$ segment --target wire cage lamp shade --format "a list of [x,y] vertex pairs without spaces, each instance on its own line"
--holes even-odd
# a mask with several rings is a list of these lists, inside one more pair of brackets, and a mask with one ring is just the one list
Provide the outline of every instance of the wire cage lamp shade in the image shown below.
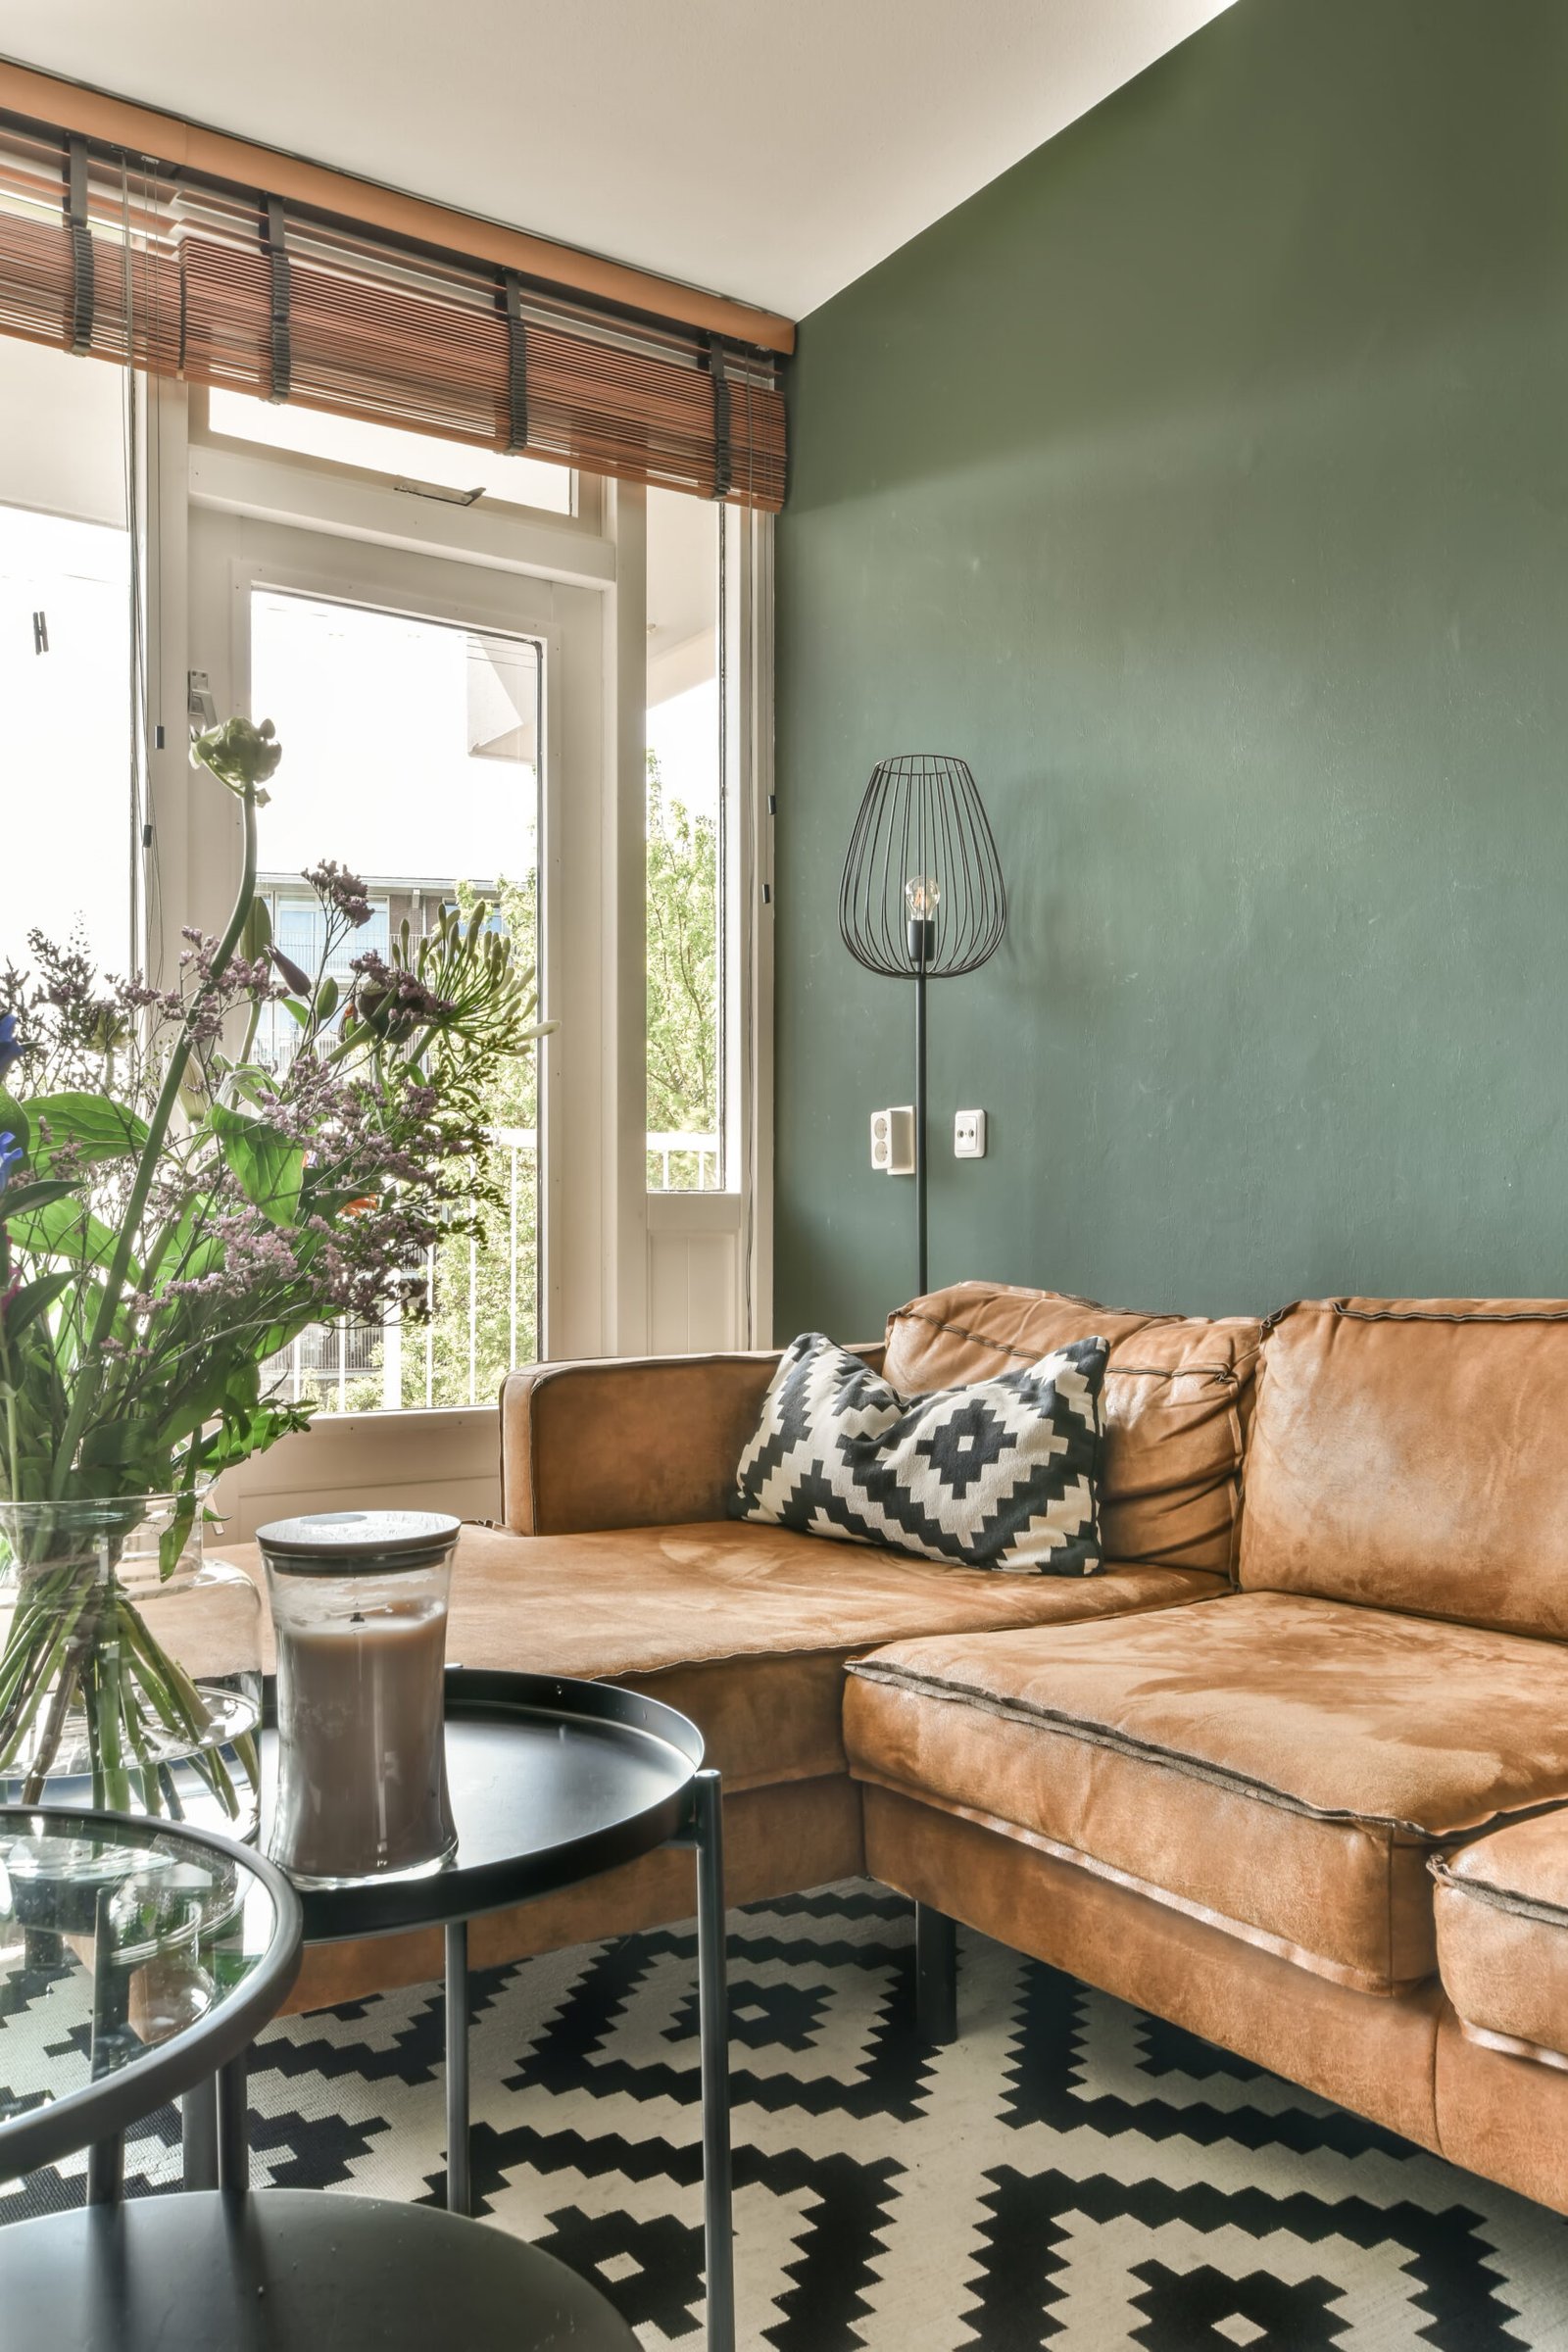
[[1006,917],[1005,891],[996,846],[972,772],[963,760],[943,754],[901,754],[878,763],[866,787],[847,853],[840,888],[840,930],[846,948],[865,968],[892,977],[947,978],[970,972],[988,960],[1003,940]]
[[914,1154],[918,1292],[928,1288],[927,979],[955,977],[977,969],[996,952],[1006,926],[1005,891],[996,845],[968,763],[951,755],[902,754],[877,763],[866,788],[848,848],[840,888],[840,929],[845,945],[859,963],[875,973],[913,981],[915,1071]]

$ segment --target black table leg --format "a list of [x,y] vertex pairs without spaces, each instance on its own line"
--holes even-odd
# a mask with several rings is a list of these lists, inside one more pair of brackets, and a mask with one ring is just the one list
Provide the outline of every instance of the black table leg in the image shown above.
[[469,2120],[467,1936],[466,1921],[449,1923],[445,1930],[445,1995],[447,2148],[447,2205],[450,2212],[465,2215],[471,2214]]
[[709,2352],[735,2352],[735,2326],[726,1948],[727,1933],[724,1892],[720,1774],[711,1768],[700,1771],[695,1780],[695,1838],[697,1857],[700,2024],[704,2161],[705,2231]]
[[[112,2067],[114,2045],[125,2036],[129,1995],[129,1973],[114,1963],[114,1934],[108,1887],[99,1889],[95,1902],[94,1963],[92,1980],[93,2003],[89,2064],[95,2081]],[[123,2187],[123,2135],[116,2134],[92,2143],[88,2148],[86,2202],[90,2205],[113,2205],[122,2199]]]
[[250,2182],[248,2125],[248,2054],[243,2051],[220,2070],[216,2079],[217,2096],[217,2149],[220,2184],[224,2191],[242,2193],[248,2190]]
[[209,2077],[181,2098],[182,2179],[186,2190],[212,2190],[220,2186],[217,2083],[216,2077]]
[[92,2143],[88,2150],[86,2201],[89,2206],[120,2203],[123,2190],[123,2140],[120,2134]]
[[957,2038],[956,1988],[956,1937],[955,1921],[918,1900],[915,1905],[916,2009],[918,2034],[927,2043],[949,2045]]

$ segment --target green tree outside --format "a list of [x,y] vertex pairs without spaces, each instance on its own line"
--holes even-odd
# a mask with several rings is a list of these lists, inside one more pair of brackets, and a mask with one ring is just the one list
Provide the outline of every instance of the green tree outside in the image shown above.
[[[651,1132],[715,1134],[719,1119],[718,1093],[718,863],[716,826],[710,816],[694,813],[666,790],[655,753],[648,752],[647,906],[647,1015],[648,1127]],[[717,1183],[716,1162],[688,1152],[670,1155],[669,1190],[687,1191]],[[649,1152],[649,1189],[662,1187],[662,1158]]]
[[[649,752],[647,808],[647,1125],[651,1132],[715,1134],[719,1121],[719,902],[716,823],[710,815],[696,814],[665,786],[656,756]],[[435,1314],[429,1327],[410,1320],[402,1329],[401,1403],[419,1407],[429,1400],[443,1406],[490,1401],[509,1368],[535,1360],[538,1343],[538,1162],[536,1147],[501,1145],[492,1153],[487,1173],[502,1202],[485,1210],[485,1232],[472,1250],[467,1235],[456,1233],[435,1251]],[[492,1091],[488,1123],[493,1131],[538,1133],[538,1048],[506,1064]],[[323,1411],[379,1409],[383,1401],[385,1338],[377,1335],[342,1388],[330,1371],[309,1377],[306,1386]],[[538,917],[537,875],[499,883],[497,914],[531,962],[537,958]],[[669,1189],[692,1190],[716,1182],[715,1159],[684,1152],[670,1155]],[[647,1181],[654,1190],[662,1185],[662,1154],[649,1152]],[[514,1174],[516,1202],[514,1277],[509,1242]],[[469,883],[457,885],[458,903],[470,909],[477,897]]]

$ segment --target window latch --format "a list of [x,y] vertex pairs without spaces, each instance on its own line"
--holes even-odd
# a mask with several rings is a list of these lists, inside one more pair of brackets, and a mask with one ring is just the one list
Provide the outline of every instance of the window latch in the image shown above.
[[205,670],[190,669],[187,673],[187,715],[204,730],[214,728],[218,724],[217,707],[211,690],[209,675]]
[[392,481],[393,492],[466,508],[473,506],[484,494],[483,485],[471,490],[463,490],[400,477]]
[[49,644],[46,612],[42,610],[35,610],[31,614],[33,641],[35,655],[43,655],[49,651]]

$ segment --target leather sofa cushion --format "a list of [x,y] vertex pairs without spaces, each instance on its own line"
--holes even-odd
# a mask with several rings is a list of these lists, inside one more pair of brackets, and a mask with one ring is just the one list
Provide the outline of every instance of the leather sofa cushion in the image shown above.
[[1101,1333],[1110,1345],[1102,1395],[1104,1433],[1101,1466],[1102,1534],[1106,1558],[1192,1568],[1234,1577],[1240,1515],[1240,1475],[1261,1327],[1253,1318],[1203,1319],[1115,1311],[1060,1293],[969,1281],[916,1299],[889,1317],[883,1374],[904,1395],[991,1378],[1010,1366],[1034,1361],[1070,1341]]
[[[509,1374],[500,1393],[504,1520],[515,1533],[534,1536],[702,1523],[726,1517],[739,1458],[757,1424],[761,1401],[780,1361],[776,1350],[739,1353],[543,1362]],[[851,1349],[877,1370],[883,1352],[879,1346]]]
[[[1218,1581],[1182,1572],[1111,1566],[1094,1579],[1016,1578],[942,1566],[765,1526],[722,1522],[532,1538],[470,1526],[462,1529],[454,1569],[447,1656],[453,1664],[612,1680],[670,1703],[696,1720],[730,1791],[845,1771],[841,1726],[844,1665],[850,1656],[918,1633],[1038,1624],[1170,1604],[1222,1592]],[[259,1576],[255,1547],[224,1545],[222,1554]]]
[[934,1638],[882,1649],[853,1666],[845,1716],[846,1743],[855,1775],[986,1822],[1363,1990],[1392,1993],[1430,1976],[1436,1961],[1428,1858],[1436,1845],[1568,1793],[1568,1648],[1291,1594],[1250,1593],[1137,1619]]
[[[1434,2082],[1440,2148],[1448,2162],[1504,2185],[1560,2213],[1568,2213],[1568,2070],[1544,2065],[1479,2045],[1446,2006],[1439,2025]],[[1516,2330],[1541,2352],[1563,2338],[1560,2255],[1555,2295],[1548,2284],[1551,2273],[1542,2275],[1544,2297],[1534,2316],[1521,2315]]]
[[1568,2070],[1568,1812],[1550,1812],[1499,1831],[1433,1863],[1438,1957],[1444,1985],[1468,2038]]
[[1568,1636],[1568,1303],[1558,1301],[1346,1299],[1298,1304],[1266,1334],[1247,1464],[1241,1569],[1243,1587],[1302,1592],[1458,1619],[1514,1632]]

